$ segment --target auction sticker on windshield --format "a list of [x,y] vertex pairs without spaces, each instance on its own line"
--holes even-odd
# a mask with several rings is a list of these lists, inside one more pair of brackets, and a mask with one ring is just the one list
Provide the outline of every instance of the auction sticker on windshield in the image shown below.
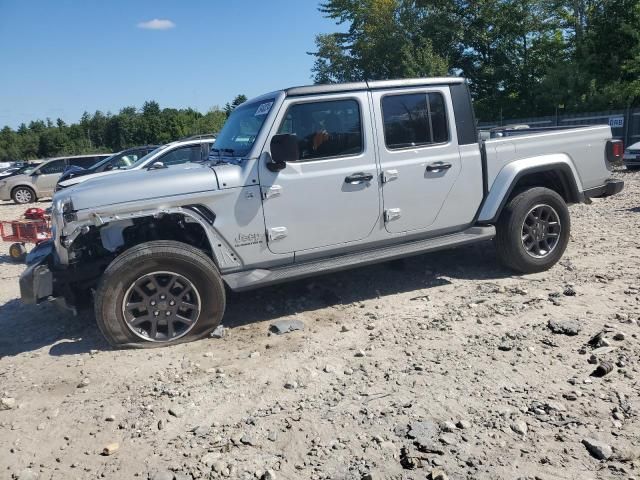
[[269,112],[273,104],[273,102],[270,102],[266,103],[260,104],[254,115],[256,116],[265,115]]

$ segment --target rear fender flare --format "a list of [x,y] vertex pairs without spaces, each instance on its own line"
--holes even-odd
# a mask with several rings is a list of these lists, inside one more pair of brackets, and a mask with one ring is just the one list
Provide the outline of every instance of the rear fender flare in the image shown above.
[[499,172],[489,190],[488,195],[482,205],[478,217],[478,222],[492,224],[496,222],[502,210],[519,180],[529,174],[548,172],[558,172],[569,190],[569,195],[577,201],[581,200],[583,189],[582,184],[576,168],[568,155],[564,154],[555,154],[517,160],[505,165]]

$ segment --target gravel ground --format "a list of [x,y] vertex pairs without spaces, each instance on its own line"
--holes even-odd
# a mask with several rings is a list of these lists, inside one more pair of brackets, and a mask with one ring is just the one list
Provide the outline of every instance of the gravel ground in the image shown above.
[[[617,172],[627,183],[622,195],[572,207],[572,239],[563,260],[549,272],[518,277],[497,266],[491,242],[240,294],[230,294],[223,337],[151,351],[113,351],[104,343],[89,313],[74,317],[49,305],[25,306],[19,302],[18,278],[24,266],[11,263],[6,243],[0,249],[0,479],[240,478],[245,479],[640,479],[639,369],[640,365],[640,174]],[[282,335],[269,334],[269,325],[278,320],[301,320],[305,329]],[[0,203],[0,220],[16,217],[26,208]]]

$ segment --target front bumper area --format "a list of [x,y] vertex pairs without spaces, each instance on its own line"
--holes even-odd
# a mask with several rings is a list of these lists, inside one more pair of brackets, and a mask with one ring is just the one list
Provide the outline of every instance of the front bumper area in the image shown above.
[[611,196],[621,192],[624,187],[624,181],[615,179],[608,179],[603,186],[590,189],[584,192],[584,196],[587,198],[602,198]]
[[26,304],[37,304],[44,300],[53,298],[53,274],[49,268],[48,263],[49,255],[28,266],[29,267],[21,274],[19,282],[22,302]]

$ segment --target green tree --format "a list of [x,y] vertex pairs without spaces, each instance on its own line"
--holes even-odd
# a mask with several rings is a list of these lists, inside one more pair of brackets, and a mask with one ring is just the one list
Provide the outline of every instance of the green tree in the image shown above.
[[227,118],[228,118],[235,108],[246,101],[247,97],[243,94],[238,94],[231,103],[226,103],[224,109]]

